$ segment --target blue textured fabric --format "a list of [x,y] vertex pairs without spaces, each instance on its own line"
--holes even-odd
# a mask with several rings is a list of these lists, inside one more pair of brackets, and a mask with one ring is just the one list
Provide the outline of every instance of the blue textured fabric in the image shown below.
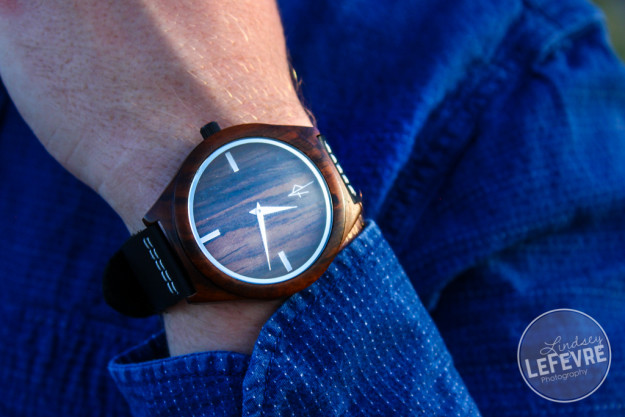
[[[185,414],[185,410],[193,410],[193,415],[235,414],[250,415],[410,415],[418,410],[429,415],[478,415],[477,410],[457,373],[437,331],[376,225],[372,224],[335,260],[326,274],[314,285],[290,298],[265,326],[250,358],[222,352],[190,355],[154,361],[167,354],[163,335],[117,358],[111,364],[111,370],[121,389],[134,407],[133,413],[140,416]],[[146,384],[160,389],[146,391]],[[188,395],[199,392],[211,395]]]
[[[159,319],[138,320],[122,317],[103,304],[100,291],[100,273],[107,259],[128,236],[122,223],[100,198],[68,174],[44,152],[3,91],[0,130],[0,271],[4,285],[0,295],[0,416],[249,415],[478,415],[507,416],[542,415],[625,416],[625,330],[625,69],[609,49],[599,12],[582,0],[433,0],[380,2],[318,0],[281,2],[282,15],[293,63],[303,81],[304,96],[352,180],[363,192],[370,224],[312,287],[290,298],[264,327],[252,356],[215,351],[168,359]],[[516,346],[526,325],[539,314],[555,308],[574,308],[588,313],[602,325],[610,339],[614,362],[606,381],[592,396],[575,403],[557,405],[535,395],[523,382],[516,363]]]

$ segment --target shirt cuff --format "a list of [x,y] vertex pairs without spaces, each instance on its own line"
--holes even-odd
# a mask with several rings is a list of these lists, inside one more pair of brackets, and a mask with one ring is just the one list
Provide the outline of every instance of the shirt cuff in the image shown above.
[[[190,354],[182,356],[170,357],[164,332],[160,332],[140,345],[129,350],[112,359],[109,365],[109,370],[118,387],[126,399],[134,416],[241,415],[242,393],[242,385],[249,362],[249,355],[231,352],[207,352]],[[197,412],[204,409],[205,413]]]
[[382,414],[405,415],[424,413],[431,415],[480,415],[456,371],[441,338],[376,224],[371,221],[363,232],[339,254],[326,273],[313,285],[289,298],[263,327],[251,356],[227,352],[208,352],[168,358],[164,336],[160,334],[111,361],[110,371],[136,415],[258,415],[378,415]]

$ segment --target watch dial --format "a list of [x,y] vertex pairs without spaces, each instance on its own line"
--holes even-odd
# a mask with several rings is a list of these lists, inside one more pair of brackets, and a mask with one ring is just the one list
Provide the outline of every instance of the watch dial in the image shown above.
[[207,258],[219,269],[233,278],[256,284],[268,284],[286,281],[305,271],[321,254],[329,238],[332,221],[332,206],[327,186],[320,172],[307,156],[295,148],[283,142],[265,138],[248,138],[237,140],[221,147],[209,156],[201,165],[193,179],[189,197],[189,216],[191,227],[197,243]]

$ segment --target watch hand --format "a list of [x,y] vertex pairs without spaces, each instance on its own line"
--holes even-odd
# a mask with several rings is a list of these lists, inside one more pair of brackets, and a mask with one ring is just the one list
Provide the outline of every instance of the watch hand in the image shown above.
[[266,215],[288,210],[290,209],[297,208],[297,206],[264,206],[266,207],[261,207],[263,214]]
[[268,264],[269,270],[271,270],[271,266],[267,239],[264,218],[264,208],[257,202],[256,208],[250,211],[250,214],[256,215],[257,218],[262,240],[266,255]]
[[257,202],[257,207],[249,212],[249,213],[257,216],[258,223],[260,230],[261,236],[267,259],[269,270],[271,270],[271,266],[268,246],[265,223],[264,220],[264,215],[267,215],[296,208],[298,206],[269,206],[263,207]]

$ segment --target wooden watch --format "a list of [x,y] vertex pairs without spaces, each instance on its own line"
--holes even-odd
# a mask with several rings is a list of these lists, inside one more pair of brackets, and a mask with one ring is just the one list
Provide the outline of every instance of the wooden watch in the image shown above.
[[360,196],[349,182],[326,140],[316,129],[311,127],[252,124],[234,126],[221,130],[214,121],[200,129],[204,139],[190,154],[158,200],[143,218],[146,229],[131,237],[110,260],[104,273],[104,296],[108,304],[123,314],[139,317],[155,314],[184,299],[191,303],[244,299],[268,299],[285,297],[306,288],[322,275],[334,258],[363,228],[362,205]]

